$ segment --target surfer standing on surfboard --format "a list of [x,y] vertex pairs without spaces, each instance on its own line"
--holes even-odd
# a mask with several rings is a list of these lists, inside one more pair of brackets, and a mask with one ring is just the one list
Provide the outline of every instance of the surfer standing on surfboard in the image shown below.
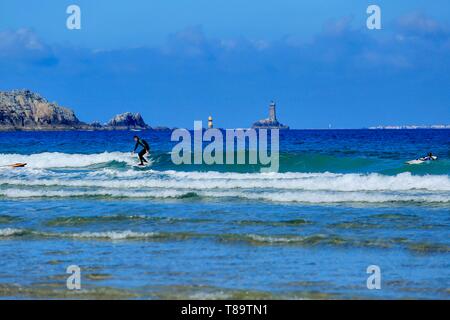
[[150,149],[149,145],[145,140],[141,139],[137,136],[134,136],[134,140],[136,143],[135,147],[132,153],[134,154],[137,149],[140,146],[144,148],[138,153],[138,154],[140,162],[139,166],[144,166],[144,162],[147,163],[149,162],[143,156],[150,153]]

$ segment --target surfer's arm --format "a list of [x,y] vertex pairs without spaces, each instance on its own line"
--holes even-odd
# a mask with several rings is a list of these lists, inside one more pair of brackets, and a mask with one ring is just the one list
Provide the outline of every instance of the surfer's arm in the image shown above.
[[139,145],[139,141],[137,142],[136,143],[135,147],[133,151],[134,152],[135,152]]

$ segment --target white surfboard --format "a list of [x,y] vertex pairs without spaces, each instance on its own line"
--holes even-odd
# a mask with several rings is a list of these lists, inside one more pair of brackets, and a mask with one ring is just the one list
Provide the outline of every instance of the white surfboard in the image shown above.
[[148,166],[146,165],[136,165],[133,167],[138,168],[144,168]]
[[418,159],[414,160],[411,160],[405,163],[412,165],[416,164],[420,164],[424,162],[424,161]]
[[[423,158],[419,158],[421,159],[411,160],[405,163],[413,165],[417,164],[421,164],[426,162],[433,161],[431,160],[425,159]],[[433,160],[437,160],[437,156],[432,156],[432,158]]]
[[138,168],[145,168],[151,165],[148,161],[147,163],[144,163],[144,165],[136,164],[133,165],[133,167]]

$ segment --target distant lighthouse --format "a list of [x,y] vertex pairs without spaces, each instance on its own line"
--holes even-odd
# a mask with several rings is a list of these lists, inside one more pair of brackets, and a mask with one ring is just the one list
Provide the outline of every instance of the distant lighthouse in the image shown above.
[[269,120],[274,122],[277,121],[276,114],[276,105],[274,101],[272,101],[269,106]]
[[258,121],[253,124],[252,128],[257,129],[289,129],[289,126],[284,125],[278,121],[276,114],[276,102],[272,101],[269,106],[269,116],[267,119],[263,119]]
[[212,116],[209,116],[208,119],[208,128],[211,129],[213,128],[213,120]]

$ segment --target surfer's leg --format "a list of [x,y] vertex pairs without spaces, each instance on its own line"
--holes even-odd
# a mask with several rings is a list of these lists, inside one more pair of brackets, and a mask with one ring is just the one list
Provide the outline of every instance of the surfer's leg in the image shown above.
[[146,153],[144,153],[142,158],[145,163],[148,163],[147,158],[146,160],[145,155],[149,155],[149,153],[146,149],[145,152]]
[[139,156],[140,164],[143,165],[145,160],[146,163],[147,162],[144,157],[144,155],[146,152],[146,150],[141,150],[138,155]]

